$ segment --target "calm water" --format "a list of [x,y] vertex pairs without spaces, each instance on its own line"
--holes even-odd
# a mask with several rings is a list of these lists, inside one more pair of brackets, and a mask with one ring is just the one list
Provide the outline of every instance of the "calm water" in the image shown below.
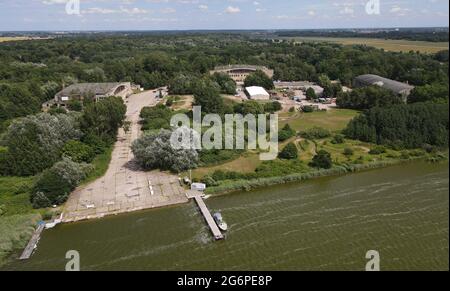
[[214,242],[194,203],[173,208],[154,210],[93,221],[59,226],[44,233],[37,251],[30,261],[10,264],[6,269],[31,270],[63,270],[66,262],[65,254],[68,249],[80,251],[82,270],[363,270],[366,264],[365,255],[368,250],[379,250],[381,257],[381,268],[385,270],[449,270],[448,254],[449,178],[448,164],[415,163],[339,177],[320,179],[303,183],[264,189],[248,193],[241,193],[208,199],[207,204],[211,210],[221,210],[230,227],[226,241]]

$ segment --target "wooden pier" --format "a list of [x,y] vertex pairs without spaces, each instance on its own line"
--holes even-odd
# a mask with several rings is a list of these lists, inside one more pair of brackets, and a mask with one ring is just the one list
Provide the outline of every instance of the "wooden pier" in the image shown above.
[[39,241],[41,234],[45,227],[45,225],[43,224],[39,224],[37,228],[33,234],[32,237],[28,243],[22,254],[19,259],[21,260],[25,260],[30,258],[34,251]]
[[199,207],[201,212],[211,231],[215,239],[216,240],[220,240],[224,239],[224,236],[218,227],[216,223],[206,205],[203,199],[203,194],[199,192],[195,191],[189,191],[191,192],[186,195],[190,199],[194,199]]

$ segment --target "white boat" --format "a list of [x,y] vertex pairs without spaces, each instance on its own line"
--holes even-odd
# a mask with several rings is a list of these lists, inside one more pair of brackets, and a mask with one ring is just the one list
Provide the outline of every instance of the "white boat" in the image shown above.
[[218,212],[214,214],[213,217],[218,227],[223,231],[227,231],[228,227],[227,223],[224,221],[223,220],[221,213],[218,213]]

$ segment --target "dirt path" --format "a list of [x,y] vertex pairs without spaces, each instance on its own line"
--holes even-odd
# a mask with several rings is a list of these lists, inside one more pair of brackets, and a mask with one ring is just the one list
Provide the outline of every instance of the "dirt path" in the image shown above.
[[125,133],[123,129],[119,130],[118,140],[115,144],[110,165],[105,175],[97,180],[85,186],[79,188],[72,193],[64,207],[63,221],[68,222],[98,218],[110,215],[166,206],[188,202],[184,190],[180,185],[177,176],[157,171],[149,172],[142,171],[133,161],[134,157],[130,147],[133,141],[137,139],[141,133],[139,122],[139,116],[141,109],[145,106],[154,106],[157,102],[153,91],[149,91],[130,96],[127,100],[127,120],[131,121],[130,131]]

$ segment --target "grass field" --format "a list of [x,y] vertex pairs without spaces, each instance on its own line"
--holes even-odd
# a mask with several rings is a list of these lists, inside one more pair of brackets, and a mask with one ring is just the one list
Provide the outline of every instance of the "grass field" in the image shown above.
[[354,110],[342,109],[333,109],[333,110],[308,113],[301,113],[297,112],[293,113],[284,113],[280,115],[280,129],[287,123],[296,131],[302,131],[307,130],[313,127],[321,127],[329,130],[334,132],[343,130],[351,119],[352,119],[360,113]]
[[0,43],[4,42],[17,41],[34,40],[35,40],[50,39],[48,38],[29,37],[0,37]]
[[374,38],[343,38],[321,37],[293,37],[291,38],[283,38],[303,42],[332,42],[341,44],[346,45],[365,45],[370,46],[388,51],[401,52],[418,51],[422,53],[435,53],[442,50],[449,50],[449,42],[432,42],[420,41],[398,40],[372,39]]
[[[295,131],[303,131],[315,127],[322,127],[333,132],[338,132],[345,128],[349,121],[357,115],[359,111],[342,109],[335,109],[324,112],[302,113],[284,113],[280,114],[280,122],[279,127],[282,128],[287,122]],[[257,167],[263,162],[259,160],[259,154],[254,152],[246,152],[237,159],[215,166],[198,168],[192,172],[192,178],[199,179],[205,176],[213,173],[217,170],[230,171],[234,171],[244,173],[249,173],[254,172]],[[311,141],[301,141],[301,146],[305,149],[300,151],[300,158],[302,161],[309,162],[315,154],[316,150],[314,143]],[[280,151],[289,141],[295,141],[296,137],[291,139],[279,145]],[[341,152],[336,153],[336,157],[344,157]],[[358,152],[358,148],[355,148],[355,156]],[[298,140],[299,149],[301,149],[300,144]]]
[[210,167],[205,167],[196,169],[192,171],[192,179],[199,179],[205,176],[213,173],[218,170],[227,171],[238,171],[242,173],[251,173],[262,163],[259,159],[259,154],[250,152],[247,152],[237,159],[226,163]]

